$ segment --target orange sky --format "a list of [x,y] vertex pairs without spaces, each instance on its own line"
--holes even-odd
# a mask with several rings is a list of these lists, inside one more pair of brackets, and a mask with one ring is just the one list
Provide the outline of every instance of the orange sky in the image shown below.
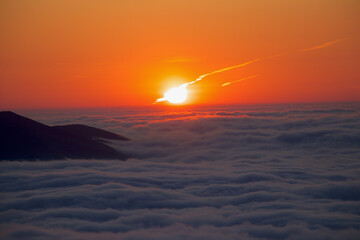
[[[305,52],[300,52],[277,58],[260,61],[242,68],[212,75],[197,83],[189,86],[189,104],[243,104],[293,102],[360,101],[360,0],[303,0],[299,1],[279,0],[134,0],[51,0],[0,0],[0,109],[29,108],[88,107],[134,105],[151,105],[167,89],[195,79],[201,75],[225,67],[235,65],[257,58],[296,51],[343,38],[351,38],[322,49]],[[220,88],[223,83],[255,75],[259,77]]]

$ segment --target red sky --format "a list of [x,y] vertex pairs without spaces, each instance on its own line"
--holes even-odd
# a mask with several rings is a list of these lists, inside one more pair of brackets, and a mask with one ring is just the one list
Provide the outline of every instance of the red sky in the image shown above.
[[[31,108],[88,107],[134,105],[151,105],[167,89],[195,79],[200,75],[225,67],[239,64],[257,58],[290,52],[291,54],[274,59],[265,60],[237,69],[212,75],[197,83],[189,86],[189,104],[240,104],[294,102],[360,101],[360,0],[303,0],[299,1],[279,0],[125,0],[75,0],[0,0],[0,109]],[[301,49],[309,48],[342,38],[350,38],[324,48],[312,51],[293,53]],[[221,88],[221,84],[254,75],[258,77]]]

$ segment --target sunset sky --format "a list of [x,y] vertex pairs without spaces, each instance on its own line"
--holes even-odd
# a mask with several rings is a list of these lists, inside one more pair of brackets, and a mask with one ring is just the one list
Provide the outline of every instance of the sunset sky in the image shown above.
[[[196,79],[201,75],[230,66],[236,65],[255,59],[281,54],[286,55],[253,63],[243,67],[211,75],[196,83],[188,86],[189,94],[188,104],[269,104],[274,103],[360,101],[360,0],[303,0],[299,1],[279,0],[270,1],[266,0],[110,0],[99,1],[91,0],[24,0],[10,1],[0,0],[0,108],[7,109],[30,108],[53,108],[150,105],[168,89]],[[337,43],[311,51],[299,51],[329,42],[347,38]],[[256,75],[255,77],[221,88],[221,84]]]

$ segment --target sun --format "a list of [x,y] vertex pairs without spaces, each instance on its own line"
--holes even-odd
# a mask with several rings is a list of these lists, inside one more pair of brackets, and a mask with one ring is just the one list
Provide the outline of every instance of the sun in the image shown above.
[[177,104],[179,103],[183,103],[187,98],[187,91],[186,86],[180,85],[182,86],[172,88],[168,90],[168,91],[164,93],[164,97],[163,98],[171,103]]
[[164,93],[164,97],[160,98],[158,98],[155,102],[155,103],[160,102],[167,101],[174,104],[179,104],[184,102],[187,98],[188,92],[186,86],[187,88],[187,84],[182,84],[182,85],[170,89]]

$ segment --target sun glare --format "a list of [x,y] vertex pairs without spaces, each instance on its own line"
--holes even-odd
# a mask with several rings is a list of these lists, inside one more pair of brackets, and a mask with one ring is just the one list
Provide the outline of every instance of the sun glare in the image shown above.
[[168,90],[168,91],[164,93],[164,95],[163,99],[168,101],[171,103],[183,103],[187,98],[187,91],[186,86],[180,86],[178,87],[172,88]]

